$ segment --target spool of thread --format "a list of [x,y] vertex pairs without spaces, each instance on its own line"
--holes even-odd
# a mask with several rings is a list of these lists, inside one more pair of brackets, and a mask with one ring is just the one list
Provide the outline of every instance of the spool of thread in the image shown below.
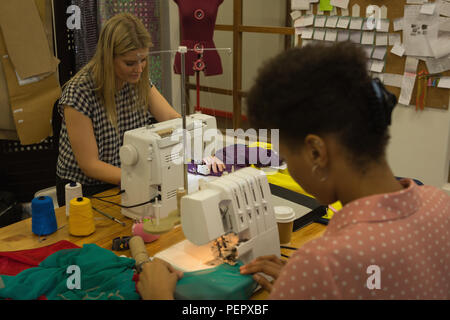
[[143,239],[139,236],[133,236],[129,241],[129,245],[131,253],[133,258],[136,262],[135,265],[140,273],[141,269],[142,264],[149,261],[149,257]]
[[69,234],[76,236],[86,236],[92,234],[95,230],[95,226],[94,219],[91,202],[88,198],[82,197],[71,199],[70,203],[69,224]]
[[69,216],[70,208],[70,201],[75,198],[82,197],[83,197],[82,190],[82,185],[79,183],[72,182],[65,185],[65,196],[66,212],[66,216]]
[[47,196],[40,196],[33,199],[31,204],[32,212],[32,232],[37,235],[41,236],[44,235],[48,235],[54,233],[57,229],[57,223],[56,218],[53,201],[51,197]]

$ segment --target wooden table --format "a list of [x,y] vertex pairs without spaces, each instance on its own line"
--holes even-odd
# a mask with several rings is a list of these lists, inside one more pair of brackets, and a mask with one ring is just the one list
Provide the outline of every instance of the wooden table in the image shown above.
[[[32,249],[50,245],[62,240],[67,240],[81,247],[83,244],[94,243],[105,249],[112,250],[112,239],[119,237],[132,235],[131,228],[134,221],[122,215],[118,206],[95,199],[92,199],[92,206],[124,222],[127,226],[123,226],[113,221],[94,211],[95,227],[95,231],[92,235],[84,237],[78,237],[70,235],[68,221],[65,211],[65,207],[56,208],[55,212],[57,220],[58,230],[54,233],[45,237],[40,237],[32,233],[32,222],[31,218],[13,224],[0,229],[0,251],[12,251]],[[177,243],[185,239],[181,226],[177,226],[170,231],[160,236],[159,240],[146,244],[146,246],[149,256],[153,256],[158,252],[164,250]],[[313,239],[321,236],[327,227],[317,223],[313,223],[293,233],[290,246],[298,248],[305,243]],[[252,299],[265,299],[268,295],[267,291],[260,290],[252,296]],[[119,189],[112,189],[97,195],[100,196],[107,196],[116,194]],[[123,255],[131,257],[130,249],[125,251],[113,251],[118,255]],[[120,196],[114,196],[104,200],[120,203]],[[294,252],[292,250],[282,249],[282,253],[289,256]]]

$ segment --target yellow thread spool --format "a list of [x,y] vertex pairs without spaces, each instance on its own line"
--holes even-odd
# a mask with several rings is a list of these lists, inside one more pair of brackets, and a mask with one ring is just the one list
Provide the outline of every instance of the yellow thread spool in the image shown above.
[[69,233],[74,236],[86,236],[92,234],[95,230],[95,226],[91,203],[90,199],[83,197],[73,198],[70,202],[69,221]]

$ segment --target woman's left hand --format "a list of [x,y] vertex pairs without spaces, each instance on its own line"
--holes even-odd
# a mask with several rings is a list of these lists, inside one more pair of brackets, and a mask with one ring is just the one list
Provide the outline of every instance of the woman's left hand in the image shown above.
[[176,270],[168,263],[155,257],[153,261],[143,264],[137,287],[139,293],[144,300],[173,300],[175,296],[173,296],[177,282],[182,276],[182,272]]
[[210,170],[212,169],[213,172],[216,173],[219,171],[222,172],[226,167],[224,163],[218,158],[214,156],[210,156],[203,159],[203,160]]

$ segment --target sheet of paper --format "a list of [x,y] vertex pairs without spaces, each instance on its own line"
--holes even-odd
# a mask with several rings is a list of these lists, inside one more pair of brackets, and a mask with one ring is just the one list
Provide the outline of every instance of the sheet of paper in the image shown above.
[[338,23],[337,24],[337,28],[347,29],[350,22],[350,17],[339,17]]
[[404,21],[403,17],[395,19],[394,20],[393,25],[394,31],[399,31],[403,30],[403,19]]
[[291,0],[291,10],[308,10],[310,5],[310,1],[308,0]]
[[346,9],[348,8],[349,0],[331,0],[330,3],[331,5],[341,8]]
[[325,40],[326,41],[333,41],[333,42],[337,40],[337,34],[338,34],[337,30],[333,29],[326,29]]
[[390,52],[400,57],[402,57],[403,56],[405,52],[405,48],[404,47],[401,43],[402,42],[397,42],[393,47]]
[[374,44],[375,34],[374,32],[364,32],[362,33],[361,44],[367,45],[370,45]]
[[316,40],[320,40],[320,41],[324,40],[325,34],[325,29],[316,28],[314,31],[313,39]]
[[354,30],[361,30],[364,19],[359,17],[352,17],[350,22],[349,29]]
[[403,76],[399,74],[384,73],[383,76],[383,83],[387,86],[397,87],[400,88],[402,84],[402,80]]
[[409,4],[422,4],[427,1],[425,0],[406,0],[406,3]]
[[446,17],[439,17],[439,31],[446,32],[450,32],[450,18]]
[[450,70],[450,60],[448,57],[444,57],[439,59],[429,58],[425,60],[426,65],[428,70],[430,74],[435,74],[443,72]]
[[438,59],[449,55],[450,53],[450,35],[445,35],[447,36],[442,36],[436,39],[429,40],[429,45],[433,53],[433,57]]
[[384,66],[385,65],[384,61],[377,60],[373,60],[372,63],[370,70],[370,71],[379,73],[383,72]]
[[420,13],[422,14],[433,15],[435,11],[436,7],[436,3],[426,3],[421,6]]
[[296,20],[294,24],[294,27],[303,27],[312,26],[314,23],[314,15],[305,15]]
[[326,19],[327,21],[327,16],[323,15],[316,15],[314,23],[315,28],[316,27],[321,27],[319,28],[325,27]]
[[407,56],[405,64],[405,71],[402,80],[401,90],[399,99],[398,103],[408,106],[410,103],[415,83],[416,78],[417,68],[419,61],[417,58]]
[[290,14],[291,17],[293,21],[294,21],[301,17],[302,14],[301,11],[292,11]]
[[349,40],[352,42],[357,43],[361,43],[361,39],[362,33],[361,31],[351,31],[350,34]]
[[388,44],[388,34],[386,33],[376,33],[376,40],[375,44],[378,46],[387,46]]
[[320,0],[319,7],[320,10],[323,11],[332,11],[333,7],[330,3],[330,0]]
[[381,21],[380,19],[376,25],[376,27],[377,31],[382,32],[387,32],[389,31],[390,21],[386,19],[382,19]]
[[339,42],[348,41],[349,39],[350,32],[345,30],[341,30],[343,31],[338,31],[337,40]]
[[338,16],[328,16],[326,23],[326,27],[331,28],[336,28],[336,27],[338,20]]
[[450,17],[450,2],[442,2],[439,8],[439,14],[443,16]]
[[350,13],[348,9],[341,9],[341,16],[350,16]]
[[372,52],[373,54],[374,47],[369,45],[365,45],[363,46],[363,50],[364,50],[366,54],[369,59],[372,57]]
[[302,32],[302,39],[312,39],[314,31],[314,29],[312,28],[304,28]]
[[319,0],[309,0],[310,3],[319,3]]
[[375,47],[373,52],[372,54],[372,58],[379,60],[384,60],[385,57],[387,52],[387,47],[383,47],[379,46],[380,47]]
[[389,44],[390,46],[394,46],[397,43],[401,43],[401,35],[397,33],[390,33],[389,36]]
[[358,4],[354,4],[352,7],[352,17],[360,17],[360,6]]
[[420,14],[420,6],[410,5],[405,5],[404,13],[403,34],[403,43],[405,47],[405,54],[411,56],[432,57],[433,53],[428,42],[438,38],[439,22],[437,13],[430,15],[426,15]]
[[445,88],[450,89],[450,77],[446,76],[448,77],[441,77],[439,81],[438,86],[440,88]]

